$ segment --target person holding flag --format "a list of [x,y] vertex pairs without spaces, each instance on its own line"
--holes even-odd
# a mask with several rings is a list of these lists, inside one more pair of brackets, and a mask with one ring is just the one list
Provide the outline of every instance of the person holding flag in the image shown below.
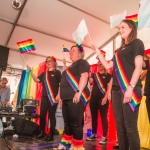
[[83,123],[84,109],[90,98],[90,92],[87,86],[90,67],[89,63],[85,60],[83,59],[84,55],[84,51],[82,46],[77,44],[73,46],[72,46],[70,50],[70,58],[72,62],[71,66],[70,66],[64,70],[62,74],[62,78],[60,84],[60,97],[62,101],[62,110],[64,121],[64,133],[62,136],[61,142],[59,144],[58,148],[52,148],[55,150],[60,150],[70,148],[70,150],[84,150],[83,143]]
[[86,140],[91,141],[96,140],[97,138],[97,134],[96,136],[97,131],[98,119],[98,110],[100,110],[101,121],[102,121],[103,136],[100,142],[98,143],[102,144],[106,144],[107,142],[108,123],[107,116],[109,104],[108,99],[108,91],[109,84],[111,77],[112,76],[108,73],[107,72],[103,65],[102,65],[100,61],[99,60],[97,64],[98,68],[98,72],[93,74],[89,80],[90,84],[93,83],[94,83],[91,95],[90,103],[90,107],[92,118],[92,134],[91,136],[86,138]]
[[[54,130],[55,132],[56,120],[55,115],[58,102],[60,100],[59,93],[59,84],[61,80],[61,73],[58,69],[57,71],[57,65],[56,58],[53,56],[48,56],[46,59],[46,71],[42,73],[37,77],[35,75],[32,71],[31,67],[27,65],[27,69],[31,72],[31,75],[34,81],[37,82],[42,82],[42,96],[40,110],[40,134],[38,135],[38,139],[45,138],[43,139],[46,141],[51,141],[53,140]],[[44,135],[45,137],[44,131],[45,125],[46,119],[45,121],[46,113],[48,110],[50,122],[51,129],[50,127],[50,133],[44,138]]]
[[95,52],[98,56],[101,62],[106,69],[113,68],[113,73],[112,96],[112,103],[115,120],[116,126],[119,145],[119,150],[140,150],[140,141],[137,126],[139,107],[142,97],[142,86],[140,78],[140,76],[142,69],[144,50],[144,45],[142,41],[138,39],[137,38],[137,28],[135,24],[132,20],[128,20],[126,19],[122,21],[121,22],[119,28],[120,35],[122,39],[121,45],[120,47],[115,53],[112,60],[108,62],[105,59],[101,54],[98,48],[94,45],[92,47]]

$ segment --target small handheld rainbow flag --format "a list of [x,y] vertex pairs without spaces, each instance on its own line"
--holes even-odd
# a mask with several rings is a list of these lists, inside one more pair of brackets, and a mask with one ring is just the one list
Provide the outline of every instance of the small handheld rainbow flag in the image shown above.
[[[105,51],[101,50],[100,51],[103,57],[105,57],[106,53]],[[97,55],[96,59],[99,60],[99,57]]]
[[62,52],[69,52],[69,51],[62,43]]
[[127,16],[126,15],[126,19],[134,21],[137,27],[138,27],[138,14],[133,14],[135,15]]
[[17,45],[19,49],[22,54],[25,53],[30,52],[36,50],[34,43],[32,39],[28,39],[23,41],[17,42]]

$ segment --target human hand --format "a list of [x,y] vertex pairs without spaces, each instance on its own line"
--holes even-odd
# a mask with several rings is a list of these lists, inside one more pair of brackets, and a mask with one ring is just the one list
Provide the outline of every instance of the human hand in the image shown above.
[[63,64],[66,65],[66,58],[63,58]]
[[127,103],[131,102],[133,93],[133,88],[129,86],[128,87],[126,91],[125,90],[124,96],[123,103]]
[[73,103],[77,103],[76,104],[80,101],[80,97],[82,95],[78,92],[76,92],[73,98]]
[[31,67],[28,65],[26,66],[29,71],[31,71]]
[[101,53],[97,46],[96,47],[93,43],[92,46],[92,48],[94,52],[98,55],[102,54]]
[[101,105],[105,105],[107,101],[107,97],[104,97],[102,100]]
[[60,95],[57,95],[55,99],[56,99],[57,102],[60,102],[61,100]]

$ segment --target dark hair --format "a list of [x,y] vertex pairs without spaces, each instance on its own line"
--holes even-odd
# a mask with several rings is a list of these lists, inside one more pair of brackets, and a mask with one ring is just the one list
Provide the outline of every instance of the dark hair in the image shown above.
[[[137,37],[137,28],[135,22],[131,20],[125,19],[121,21],[125,23],[132,29],[130,34],[129,35],[127,40],[128,44],[135,40]],[[122,39],[120,48],[121,46],[122,48],[125,44],[125,40],[123,39]]]

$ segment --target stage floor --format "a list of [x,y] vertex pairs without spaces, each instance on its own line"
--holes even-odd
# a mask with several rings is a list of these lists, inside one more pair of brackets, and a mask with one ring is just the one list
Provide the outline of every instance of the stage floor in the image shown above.
[[[14,138],[11,136],[4,137],[6,142],[9,146],[11,150],[52,150],[52,148],[54,148],[58,146],[60,139],[61,141],[61,137],[60,135],[56,135],[55,138],[56,139],[52,142],[46,142],[42,140],[37,140],[36,138],[32,137],[30,137],[22,136],[18,138]],[[102,146],[102,145],[99,144],[99,140],[95,141],[88,141],[84,140],[84,144],[85,150],[119,150],[114,148],[113,147],[114,143],[115,145],[115,141],[110,139],[108,139],[108,143],[107,144]],[[2,146],[1,144],[5,142],[0,142],[0,147]],[[149,150],[147,149],[141,148],[141,150]],[[6,147],[5,149],[1,149],[3,150],[7,150]]]

